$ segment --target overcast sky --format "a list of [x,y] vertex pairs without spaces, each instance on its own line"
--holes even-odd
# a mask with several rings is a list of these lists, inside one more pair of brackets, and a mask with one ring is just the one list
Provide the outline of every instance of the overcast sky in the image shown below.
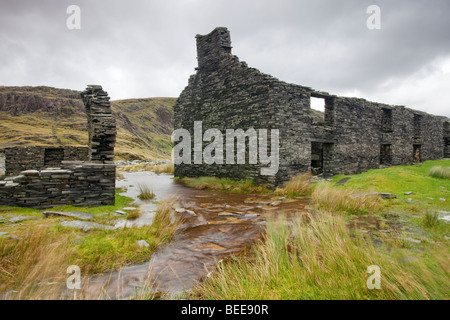
[[[450,0],[365,1],[361,0],[271,0],[148,0],[144,1],[94,0],[0,0],[0,84],[9,86],[42,85],[81,90],[88,84],[101,84],[113,99],[148,97],[178,97],[197,65],[195,35],[208,33],[218,26],[227,27],[230,31],[234,54],[251,66],[287,82],[299,84],[338,95],[361,97],[373,101],[401,105],[439,115],[450,116]],[[378,5],[381,10],[381,29],[369,30],[365,24],[370,15],[366,11],[369,5]],[[81,29],[69,30],[65,21],[71,16],[66,12],[69,5],[78,5],[81,10]]]

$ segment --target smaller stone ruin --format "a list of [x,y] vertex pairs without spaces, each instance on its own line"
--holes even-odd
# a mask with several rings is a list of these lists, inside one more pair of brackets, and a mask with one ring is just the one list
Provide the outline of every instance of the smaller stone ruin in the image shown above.
[[108,94],[98,85],[89,85],[81,94],[86,110],[88,122],[89,143],[88,147],[62,146],[53,147],[41,146],[14,147],[5,149],[5,179],[0,182],[0,205],[45,208],[63,205],[88,206],[115,205],[115,176],[114,151],[116,136],[116,123],[111,111]]

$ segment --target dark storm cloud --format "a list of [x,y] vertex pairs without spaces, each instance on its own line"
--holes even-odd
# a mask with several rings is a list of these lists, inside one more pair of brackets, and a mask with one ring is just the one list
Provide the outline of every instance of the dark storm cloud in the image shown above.
[[[450,43],[448,33],[450,29],[450,1],[362,1],[358,0],[310,1],[238,1],[234,0],[206,1],[187,0],[173,1],[33,1],[1,0],[0,5],[0,85],[47,85],[82,90],[87,83],[101,83],[114,99],[156,96],[178,96],[196,66],[195,34],[206,34],[218,26],[226,26],[231,32],[233,53],[248,64],[283,80],[338,94],[355,93],[362,97],[382,102],[401,104],[439,114],[450,115],[446,101],[450,100],[441,90],[450,76],[445,68],[450,58]],[[370,30],[366,28],[367,6],[375,4],[381,8],[381,30]],[[81,30],[68,30],[66,26],[67,7],[73,4],[81,7]]]

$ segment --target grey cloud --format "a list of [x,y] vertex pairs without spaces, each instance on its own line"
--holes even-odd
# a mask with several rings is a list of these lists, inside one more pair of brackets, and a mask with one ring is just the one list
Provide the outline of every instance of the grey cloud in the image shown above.
[[[101,83],[114,99],[156,96],[178,96],[196,66],[195,34],[208,34],[215,26],[224,26],[230,29],[235,54],[252,66],[286,81],[308,86],[338,94],[357,90],[361,94],[376,98],[391,99],[381,91],[382,84],[390,80],[402,81],[422,70],[432,69],[432,64],[437,58],[450,57],[450,44],[448,40],[450,1],[441,0],[430,1],[380,0],[375,3],[381,7],[382,30],[367,30],[366,25],[366,9],[374,1],[341,0],[317,1],[217,0],[122,1],[116,0],[90,1],[86,0],[34,1],[2,0],[0,4],[0,57],[3,63],[0,67],[0,85],[47,85],[81,90],[88,83]],[[81,30],[68,30],[65,24],[67,16],[66,9],[71,4],[79,5],[82,11]],[[404,99],[420,109],[427,109],[425,95],[412,101],[409,96]],[[436,113],[449,116],[450,112],[443,101]],[[393,91],[392,100],[398,101],[400,93]]]

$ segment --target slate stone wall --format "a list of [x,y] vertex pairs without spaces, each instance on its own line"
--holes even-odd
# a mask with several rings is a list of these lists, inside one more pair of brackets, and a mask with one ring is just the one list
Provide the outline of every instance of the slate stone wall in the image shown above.
[[[11,176],[20,174],[20,172],[31,168],[39,170],[49,167],[59,167],[62,161],[89,161],[89,147],[67,146],[58,147],[36,146],[16,146],[18,147],[6,148],[5,151],[5,167],[6,175]],[[63,157],[51,157],[56,153],[47,151],[58,151]]]
[[115,199],[115,165],[113,161],[116,132],[115,120],[111,112],[108,94],[99,86],[89,86],[81,93],[88,117],[89,141],[89,147],[66,146],[44,147],[40,146],[16,147],[5,149],[5,166],[8,177],[0,182],[0,205],[46,208],[55,206],[66,205],[87,206],[114,205]]
[[[175,164],[175,176],[180,177],[213,176],[240,179],[248,178],[275,186],[289,179],[295,174],[311,170],[315,163],[312,154],[319,154],[321,168],[316,171],[328,176],[335,174],[353,174],[380,167],[381,161],[391,165],[443,158],[445,149],[447,157],[450,150],[448,128],[444,129],[444,122],[449,120],[400,106],[394,106],[368,101],[363,99],[340,97],[294,84],[288,84],[248,66],[231,53],[231,43],[229,31],[225,28],[216,28],[206,36],[196,35],[198,60],[197,72],[189,78],[188,84],[179,97],[174,108],[175,129],[188,129],[192,138],[192,151],[194,140],[194,121],[202,121],[203,133],[208,129],[215,128],[225,134],[226,129],[278,129],[280,133],[280,157],[279,170],[275,176],[264,176],[260,174],[261,163],[232,165],[223,164]],[[323,119],[318,121],[313,117],[310,106],[310,97],[323,98],[325,102],[325,113]],[[382,156],[382,150],[389,150],[389,157]],[[312,146],[319,146],[321,150],[312,150]],[[202,148],[210,143],[206,141]]]
[[6,178],[0,182],[0,205],[42,208],[47,208],[64,205],[85,206],[114,205],[115,181],[115,165],[111,164],[80,162],[62,162],[62,169],[53,169],[31,170],[22,171],[20,175]]

